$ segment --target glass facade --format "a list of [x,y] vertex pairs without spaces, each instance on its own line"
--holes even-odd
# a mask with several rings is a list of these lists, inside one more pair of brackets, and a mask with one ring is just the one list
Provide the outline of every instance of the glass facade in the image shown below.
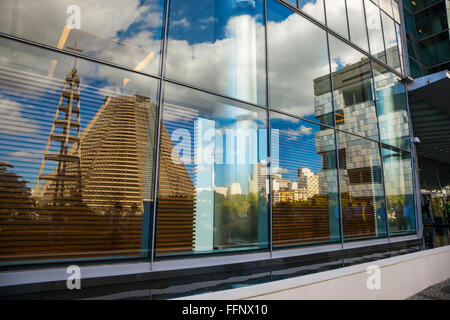
[[[406,89],[403,80],[397,1],[324,1],[238,0],[226,1],[146,0],[122,2],[56,1],[0,1],[0,264],[8,265],[67,261],[129,259],[164,260],[169,258],[259,252],[364,239],[416,233],[412,165]],[[39,11],[50,19],[38,21]]]
[[448,1],[438,0],[420,0],[416,1],[403,1],[403,12],[405,20],[405,26],[411,76],[418,77],[444,70],[449,69],[450,59],[450,34],[449,30],[450,16],[450,5]]

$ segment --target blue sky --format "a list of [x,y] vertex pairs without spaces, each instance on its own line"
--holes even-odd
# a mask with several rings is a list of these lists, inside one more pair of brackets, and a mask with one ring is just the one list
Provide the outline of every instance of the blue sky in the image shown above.
[[226,38],[226,26],[230,18],[234,16],[246,15],[250,15],[255,17],[258,23],[264,24],[263,7],[263,0],[229,0],[225,1],[203,0],[197,0],[195,1],[187,0],[172,1],[169,16],[170,16],[169,37],[178,40],[186,40],[190,45],[205,42],[213,42]]

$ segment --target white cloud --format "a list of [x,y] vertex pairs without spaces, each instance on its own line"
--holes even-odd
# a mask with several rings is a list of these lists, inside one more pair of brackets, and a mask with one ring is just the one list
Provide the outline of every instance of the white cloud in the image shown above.
[[24,150],[12,152],[9,155],[10,157],[18,159],[22,159],[26,158],[30,159],[41,159],[43,155],[43,151],[45,150],[40,150],[26,149],[28,150]]
[[168,77],[187,82],[192,84],[251,102],[264,101],[264,75],[264,30],[262,25],[255,22],[255,18],[247,15],[231,17],[225,28],[226,38],[210,42],[206,42],[191,44],[184,40],[168,39],[168,53],[166,71]]
[[28,135],[33,134],[38,132],[39,126],[31,118],[24,117],[23,110],[26,108],[30,108],[30,106],[25,106],[15,101],[4,98],[0,95],[0,133],[10,135]]
[[287,140],[298,140],[299,137],[309,135],[314,133],[312,132],[314,132],[312,127],[307,127],[303,125],[300,126],[300,127],[295,130],[291,129],[285,130],[280,130],[280,134],[281,133],[287,136]]
[[271,167],[271,173],[274,174],[285,174],[289,173],[289,170],[281,167]]
[[185,18],[181,18],[183,19],[171,21],[171,25],[174,26],[181,26],[185,28],[190,28],[191,26],[187,19]]
[[209,17],[204,19],[199,20],[200,23],[206,24],[211,23],[218,22],[218,19],[212,16]]

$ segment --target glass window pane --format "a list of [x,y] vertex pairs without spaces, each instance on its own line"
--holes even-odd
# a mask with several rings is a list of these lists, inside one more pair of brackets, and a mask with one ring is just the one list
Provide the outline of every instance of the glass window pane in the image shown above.
[[384,52],[384,46],[382,30],[380,16],[380,12],[379,8],[370,1],[365,1],[366,15],[367,24],[369,35],[370,50],[371,54],[379,59],[384,62],[386,62],[386,58]]
[[349,134],[338,131],[339,159],[339,165],[340,183],[344,239],[351,239],[369,237],[384,237],[387,235],[386,221],[386,208],[383,187],[383,182],[381,166],[380,153],[378,143]]
[[370,60],[364,55],[338,39],[329,35],[332,72],[332,76],[334,95],[334,107],[336,119],[336,125],[340,129],[377,140],[378,138],[377,117],[372,85],[372,77]]
[[326,9],[327,23],[328,27],[339,34],[347,39],[349,38],[348,33],[347,20],[345,0],[325,0]]
[[307,14],[311,16],[320,22],[324,24],[325,24],[324,4],[323,0],[299,0],[300,9]]
[[231,1],[215,0],[176,0],[171,2],[169,17],[166,69],[167,77],[249,102],[262,105],[266,105],[265,58],[264,0],[235,0]]
[[2,229],[0,240],[0,261],[45,260],[64,259],[147,256],[148,248],[148,226],[153,204],[153,169],[156,120],[158,114],[156,103],[158,80],[141,75],[97,64],[10,40],[0,37],[0,48],[2,55],[0,67],[0,217]]
[[267,248],[268,242],[268,216],[267,137],[267,111],[176,85],[165,83],[163,121],[161,129],[157,218],[156,256],[172,255],[182,253],[187,254]]
[[276,109],[329,125],[333,125],[333,120],[330,85],[329,65],[326,32],[306,19],[274,1],[268,1],[268,39],[269,55],[268,59],[269,67],[270,107]]
[[382,147],[382,154],[387,202],[387,207],[389,223],[389,230],[391,235],[402,233],[412,233],[416,230],[415,223],[415,215],[414,196],[412,180],[412,175],[411,156],[409,152],[404,152],[391,148]]
[[364,8],[362,0],[350,0],[352,1],[347,1],[347,5],[348,17],[350,29],[350,38],[351,42],[357,45],[368,52],[369,52],[366,24],[364,16]]
[[272,201],[273,247],[318,242],[340,241],[339,218],[339,208],[337,186],[336,155],[334,140],[334,130],[273,112],[271,117],[272,173]]
[[395,27],[394,22],[389,16],[382,12],[381,15],[382,19],[384,36],[386,52],[387,64],[401,73],[400,60],[397,39],[396,35],[397,35]]
[[94,1],[82,0],[60,0],[46,1],[24,0],[1,0],[0,5],[0,31],[9,34],[58,48],[62,50],[73,51],[75,44],[77,53],[122,65],[146,73],[158,74],[160,62],[160,45],[164,4],[164,0],[98,0]]
[[405,86],[398,77],[378,64],[373,63],[373,67],[375,85],[377,108],[379,123],[381,141],[387,144],[408,150],[410,146],[409,128],[406,95],[406,90]]

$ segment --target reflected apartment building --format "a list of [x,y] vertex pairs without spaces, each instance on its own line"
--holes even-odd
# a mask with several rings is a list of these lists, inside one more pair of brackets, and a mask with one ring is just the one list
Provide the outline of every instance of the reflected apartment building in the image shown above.
[[[288,1],[276,0],[165,0],[121,1],[43,1],[40,7],[28,0],[0,2],[0,267],[13,272],[70,265],[109,267],[104,276],[111,285],[119,277],[132,274],[149,279],[174,278],[175,284],[195,273],[202,282],[212,274],[226,281],[228,266],[249,280],[259,268],[281,268],[300,259],[326,259],[328,255],[359,254],[355,247],[368,252],[396,246],[417,247],[423,239],[421,208],[418,198],[418,177],[406,86],[408,65],[404,59],[401,1],[337,0]],[[52,19],[38,22],[30,18],[42,12],[51,12]]]

